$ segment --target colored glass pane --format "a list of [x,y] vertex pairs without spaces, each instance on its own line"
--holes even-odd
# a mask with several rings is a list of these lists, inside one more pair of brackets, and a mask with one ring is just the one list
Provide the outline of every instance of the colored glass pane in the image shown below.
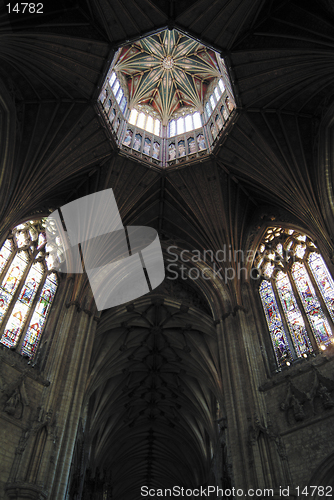
[[[14,241],[7,240],[0,251],[0,269],[4,270],[14,252],[16,253],[3,278],[0,288],[0,321],[3,327],[3,331],[0,335],[0,342],[8,347],[16,347],[19,343],[25,328],[32,307],[36,300],[36,296],[45,275],[45,263],[35,261],[31,264],[28,274],[27,269],[29,265],[29,255],[27,251],[18,251],[21,246],[29,246],[32,255],[41,259],[51,258],[59,263],[58,256],[57,244],[46,247],[46,255],[40,251],[46,244],[45,232],[40,227],[44,228],[44,220],[40,221],[30,221],[14,228]],[[44,322],[54,296],[57,285],[56,276],[53,272],[47,279],[32,316],[39,314],[40,320]],[[17,299],[14,305],[12,301],[17,293]],[[21,353],[29,354],[28,350]],[[47,230],[52,233],[52,227]],[[37,345],[37,340],[34,345],[34,350]],[[22,280],[26,273],[25,281]],[[30,349],[30,355],[34,352]],[[11,311],[7,318],[5,316]]]
[[0,342],[9,347],[14,347],[17,343],[20,334],[23,328],[25,320],[29,310],[28,306],[19,301],[17,301],[6,325],[5,330],[1,338]]
[[323,259],[320,255],[315,252],[313,252],[309,255],[308,262],[311,270],[321,293],[331,317],[334,322],[334,282]]
[[303,245],[297,245],[295,250],[295,254],[298,258],[302,259],[304,256],[306,249]]
[[42,232],[39,234],[38,241],[38,245],[37,247],[39,251],[46,242],[46,236],[44,232]]
[[262,303],[266,318],[272,341],[277,361],[280,365],[285,363],[287,361],[292,359],[292,357],[287,338],[273,289],[271,284],[268,280],[263,280],[259,290]]
[[269,262],[268,262],[263,266],[262,270],[264,277],[269,278],[272,276],[273,272],[275,267],[273,263]]
[[30,227],[29,232],[30,237],[31,241],[33,241],[37,240],[39,236],[38,232],[35,227]]
[[276,248],[276,250],[279,255],[279,256],[283,257],[283,245],[280,243],[279,243]]
[[35,352],[44,326],[44,325],[56,292],[57,284],[57,279],[55,274],[51,274],[46,280],[44,285],[36,307],[32,317],[22,344],[21,353],[31,357]]
[[311,326],[318,345],[323,344],[328,344],[331,340],[332,333],[328,322],[323,312],[319,301],[317,297],[309,276],[304,265],[299,262],[295,262],[292,267],[292,274],[300,297],[306,314]]
[[19,284],[24,272],[28,265],[28,260],[26,252],[21,252],[16,255],[6,275],[2,284],[2,288],[6,291],[13,295],[15,292]]
[[2,321],[3,317],[7,310],[9,306],[12,299],[12,295],[7,292],[6,292],[0,288],[0,321]]
[[37,292],[39,284],[42,280],[43,276],[43,267],[41,263],[35,263],[31,268],[26,279],[19,296],[18,300],[22,302],[27,305],[31,305],[32,302]]
[[18,248],[21,248],[26,246],[29,245],[30,242],[29,233],[25,231],[17,233],[16,234],[15,236]]
[[275,281],[278,293],[293,342],[297,356],[300,357],[304,354],[313,350],[310,340],[308,336],[303,318],[292,289],[290,281],[287,275],[280,271],[277,275]]
[[0,251],[0,273],[1,273],[9,260],[12,253],[12,248],[13,246],[11,241],[10,240],[6,240]]

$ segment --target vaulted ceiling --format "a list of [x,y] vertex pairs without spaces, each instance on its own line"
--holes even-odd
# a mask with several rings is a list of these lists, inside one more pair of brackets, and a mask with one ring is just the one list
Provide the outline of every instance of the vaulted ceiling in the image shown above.
[[221,75],[218,61],[215,52],[206,48],[193,39],[175,30],[166,29],[160,33],[155,34],[126,46],[121,49],[114,66],[116,73],[123,75],[129,94],[129,105],[130,109],[139,104],[146,104],[148,108],[159,113],[163,123],[167,124],[175,113],[181,110],[191,112],[199,110],[203,111],[203,101],[208,85],[213,81],[217,82]]
[[[124,224],[140,224],[155,227],[163,241],[173,242],[181,248],[218,250],[225,244],[237,249],[246,248],[250,231],[259,225],[257,218],[276,214],[276,218],[298,224],[332,251],[334,226],[333,174],[329,158],[334,96],[334,10],[330,1],[276,0],[90,0],[79,2],[69,0],[60,2],[42,17],[6,16],[4,11],[0,16],[0,91],[1,131],[0,216],[1,232],[36,214],[45,215],[70,200],[109,187],[113,187]],[[131,492],[123,481],[118,482],[117,498],[135,498],[138,485],[150,470],[156,485],[176,481],[181,471],[171,464],[179,457],[185,477],[192,484],[203,481],[210,459],[200,445],[205,435],[212,436],[214,416],[210,401],[220,383],[212,318],[207,310],[205,325],[197,318],[188,321],[178,312],[182,300],[176,298],[171,305],[138,306],[135,313],[127,310],[109,311],[102,318],[88,391],[91,401],[95,461],[101,466],[131,470]],[[223,55],[229,70],[237,102],[237,117],[215,154],[208,161],[173,171],[158,172],[118,154],[116,146],[104,129],[94,105],[117,45],[166,27],[180,29],[206,43]],[[240,300],[236,285],[229,282],[226,288],[230,301],[221,307],[235,306]],[[153,366],[167,366],[167,386],[163,385]],[[174,400],[169,393],[181,387],[185,390]],[[193,339],[201,339],[186,352],[183,342],[195,343]],[[178,454],[182,439],[189,444]],[[136,452],[130,462],[132,441]],[[188,322],[197,328],[187,328]]]

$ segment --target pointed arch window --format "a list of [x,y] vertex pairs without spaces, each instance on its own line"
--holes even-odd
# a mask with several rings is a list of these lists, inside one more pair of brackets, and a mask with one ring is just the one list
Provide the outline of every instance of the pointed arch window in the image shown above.
[[35,353],[56,293],[58,282],[58,278],[54,269],[59,262],[57,254],[52,248],[46,248],[45,223],[41,221],[31,221],[17,226],[2,246],[0,250],[0,343],[21,353],[31,358]]
[[334,342],[334,281],[318,249],[309,237],[296,231],[276,227],[268,229],[259,247],[255,261],[255,265],[260,272],[261,280],[259,291],[262,304],[272,342],[276,360],[279,366],[288,365],[295,360],[303,357],[307,358],[310,353],[325,349]]

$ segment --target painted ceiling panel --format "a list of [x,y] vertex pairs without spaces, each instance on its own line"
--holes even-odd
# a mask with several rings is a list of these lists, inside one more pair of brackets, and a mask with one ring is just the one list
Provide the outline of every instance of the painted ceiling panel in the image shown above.
[[205,91],[210,83],[219,79],[221,75],[217,53],[176,30],[165,30],[161,32],[139,40],[121,49],[114,66],[116,73],[121,74],[127,83],[129,91],[129,105],[130,109],[139,104],[145,104],[156,109],[165,125],[177,111],[188,111],[203,110],[203,99]]

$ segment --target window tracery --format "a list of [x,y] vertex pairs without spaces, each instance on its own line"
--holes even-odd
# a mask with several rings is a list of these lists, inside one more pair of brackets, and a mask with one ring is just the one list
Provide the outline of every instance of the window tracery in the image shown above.
[[44,220],[27,222],[16,227],[9,236],[0,249],[0,343],[10,348],[14,348],[24,355],[32,358],[35,353],[57,290],[58,278],[54,270],[60,262],[57,253],[57,248],[46,248],[45,224]]
[[261,275],[262,280],[259,287],[259,291],[276,359],[279,366],[289,365],[294,361],[320,349],[325,350],[330,344],[334,343],[334,281],[317,247],[309,237],[294,230],[275,227],[268,229],[260,246],[254,263]]

